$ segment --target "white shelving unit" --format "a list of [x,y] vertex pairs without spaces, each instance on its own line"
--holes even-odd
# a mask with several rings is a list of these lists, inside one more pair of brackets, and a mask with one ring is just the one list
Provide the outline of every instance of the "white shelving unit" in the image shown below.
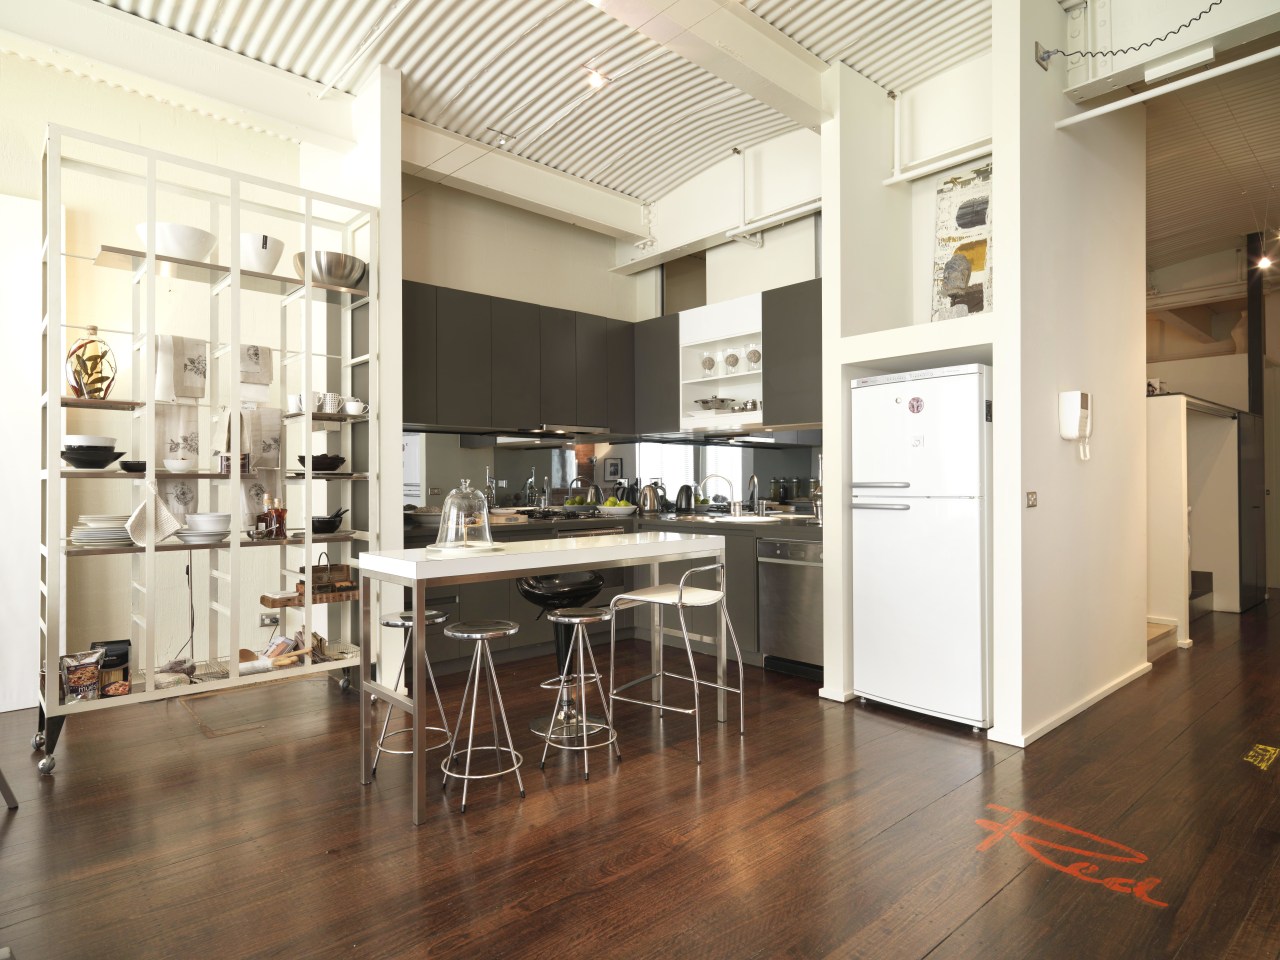
[[[759,293],[680,312],[680,400],[682,429],[710,427],[736,429],[758,426],[763,422],[763,377],[762,298]],[[706,409],[696,401],[713,397],[732,399],[736,407],[755,400],[756,410]]]
[[[312,602],[310,570],[322,559],[353,564],[361,551],[378,548],[378,410],[359,417],[308,412],[287,414],[287,395],[331,391],[368,400],[378,395],[377,212],[374,208],[67,128],[49,126],[44,153],[45,217],[42,411],[44,418],[40,620],[42,677],[40,725],[32,746],[46,750],[39,771],[49,774],[64,718],[75,714],[311,673],[344,670],[359,665],[356,637],[355,590],[349,603]],[[109,505],[115,515],[130,512],[149,496],[150,484],[184,481],[202,511],[230,512],[233,534],[221,544],[195,545],[149,535],[144,545],[89,546],[73,543],[69,534],[77,514]],[[293,254],[327,250],[357,255],[368,263],[364,289],[241,269],[240,233],[265,233],[285,241],[279,269],[293,267]],[[130,693],[103,699],[67,702],[60,690],[59,656],[88,649],[92,640],[130,639]],[[345,660],[302,655],[296,663],[266,672],[240,674],[241,651],[262,649],[267,637],[255,627],[265,594],[291,590],[299,579],[307,585],[300,606],[269,605],[280,617],[280,634],[324,635],[329,653],[350,653]],[[68,396],[62,369],[67,348],[100,314],[115,321],[96,325],[127,372],[105,400]],[[201,398],[167,400],[157,396],[157,338],[170,333],[206,342],[207,385]],[[146,473],[69,469],[60,462],[64,434],[86,432],[127,438],[128,459],[146,460]],[[196,224],[218,238],[207,262],[157,253],[158,223]],[[159,418],[176,407],[192,431],[182,437],[195,448],[196,470],[177,473],[161,468]],[[252,491],[259,488],[286,501],[289,530],[285,539],[255,540],[243,535],[257,510]],[[250,436],[256,449],[241,451],[241,430],[227,428],[245,410],[279,411],[279,435]],[[242,384],[241,344],[271,348],[270,384]],[[179,653],[196,660],[196,683],[158,689],[155,669]],[[309,517],[327,515],[339,506],[351,511],[337,534],[312,534]],[[312,471],[311,454],[338,453],[346,459],[340,472]],[[141,249],[119,244],[137,225],[147,239]],[[220,472],[214,450],[229,456],[230,472]],[[252,453],[255,468],[241,473],[241,453]],[[64,223],[74,225],[73,243],[64,234]]]

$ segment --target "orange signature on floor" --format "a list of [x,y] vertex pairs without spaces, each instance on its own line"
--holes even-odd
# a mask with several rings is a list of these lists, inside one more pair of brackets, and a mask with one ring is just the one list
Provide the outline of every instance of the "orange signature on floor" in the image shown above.
[[[1133,895],[1136,899],[1156,907],[1168,907],[1167,903],[1152,898],[1150,894],[1162,880],[1155,877],[1146,877],[1140,880],[1117,876],[1101,877],[1102,867],[1095,860],[1116,863],[1142,864],[1148,862],[1148,857],[1135,849],[1070,826],[996,804],[987,804],[988,809],[1010,815],[1004,823],[978,818],[975,823],[992,833],[977,846],[977,851],[985,851],[1007,837],[1038,861],[1058,871],[1088,883],[1101,885],[1115,892]],[[1087,858],[1066,864],[1057,862],[1046,850]],[[1088,841],[1092,846],[1080,846],[1081,841]],[[1054,831],[1067,836],[1056,838]]]

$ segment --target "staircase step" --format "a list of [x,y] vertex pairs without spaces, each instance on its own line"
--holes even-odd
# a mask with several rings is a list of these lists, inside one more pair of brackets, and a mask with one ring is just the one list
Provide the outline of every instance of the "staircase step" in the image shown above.
[[1177,648],[1177,626],[1173,625],[1148,621],[1147,626],[1147,642],[1148,662],[1152,662]]

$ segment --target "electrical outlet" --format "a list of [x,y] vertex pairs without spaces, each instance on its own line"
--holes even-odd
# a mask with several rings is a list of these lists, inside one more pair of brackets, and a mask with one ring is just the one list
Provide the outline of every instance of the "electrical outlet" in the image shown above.
[[1049,58],[1047,49],[1038,41],[1036,41],[1034,50],[1035,54],[1035,62],[1043,70],[1047,72],[1049,68],[1048,63]]
[[441,488],[437,487],[429,487],[429,496],[438,496],[442,494]]
[[1027,491],[1026,498],[1027,502],[1026,504],[1027,508],[1034,508],[1038,506],[1038,496],[1036,491]]
[[278,627],[280,622],[279,614],[275,613],[260,613],[259,622],[259,627]]

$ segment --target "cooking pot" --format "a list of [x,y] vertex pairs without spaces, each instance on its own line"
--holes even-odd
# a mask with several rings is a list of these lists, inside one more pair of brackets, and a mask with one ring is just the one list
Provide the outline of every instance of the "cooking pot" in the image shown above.
[[695,505],[693,489],[691,485],[685,484],[680,487],[678,491],[675,503],[675,511],[678,513],[692,513],[695,509]]
[[653,484],[646,484],[640,491],[638,501],[639,511],[644,514],[656,514],[661,512],[662,505],[657,492]]

